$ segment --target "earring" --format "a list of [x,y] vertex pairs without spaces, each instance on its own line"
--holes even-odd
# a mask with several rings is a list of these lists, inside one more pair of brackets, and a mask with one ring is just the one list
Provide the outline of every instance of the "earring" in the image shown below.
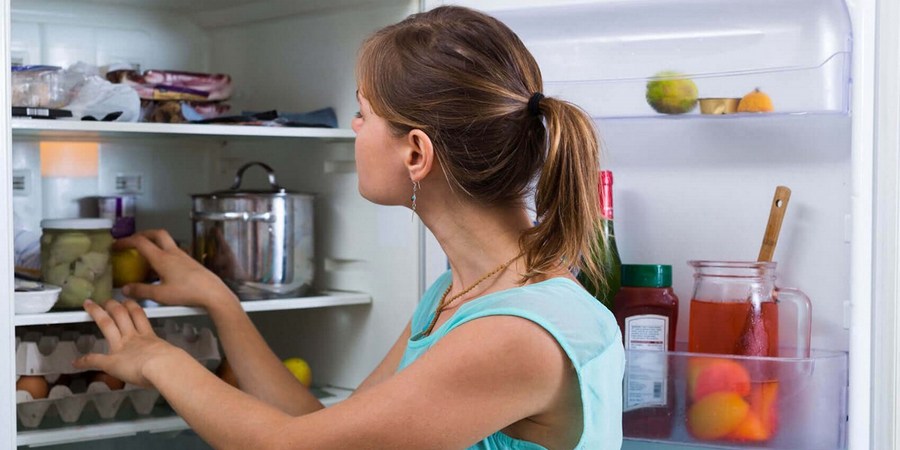
[[417,192],[420,187],[420,186],[419,182],[413,182],[413,192],[411,198],[412,205],[412,210],[415,214],[417,207]]

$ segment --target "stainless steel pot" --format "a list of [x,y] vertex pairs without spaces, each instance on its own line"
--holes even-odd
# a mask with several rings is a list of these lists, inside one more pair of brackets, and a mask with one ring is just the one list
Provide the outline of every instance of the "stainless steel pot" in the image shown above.
[[[193,225],[193,256],[206,267],[218,275],[244,300],[286,297],[304,295],[312,284],[314,272],[313,195],[288,192],[278,185],[272,168],[262,162],[252,162],[240,167],[236,174],[233,185],[227,190],[204,194],[192,195],[193,208],[191,214]],[[270,190],[241,190],[243,173],[252,166],[259,166],[267,171]]]

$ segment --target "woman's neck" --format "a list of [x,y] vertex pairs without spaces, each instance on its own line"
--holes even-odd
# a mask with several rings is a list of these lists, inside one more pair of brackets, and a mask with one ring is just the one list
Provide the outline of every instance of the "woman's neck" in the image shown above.
[[[476,282],[483,276],[522,253],[519,244],[519,236],[532,225],[524,207],[509,207],[505,208],[487,207],[456,199],[454,195],[442,196],[442,204],[419,209],[419,215],[421,219],[437,239],[449,260],[453,275],[453,292],[459,292]],[[519,280],[524,272],[524,266],[520,257],[499,274],[484,282],[465,297],[470,297],[491,290],[508,288],[508,280]]]

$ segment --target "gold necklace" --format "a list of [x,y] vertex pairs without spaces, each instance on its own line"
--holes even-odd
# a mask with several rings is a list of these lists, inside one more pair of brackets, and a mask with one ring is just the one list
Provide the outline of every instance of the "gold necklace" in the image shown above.
[[447,296],[452,288],[452,281],[444,292],[436,309],[432,320],[428,328],[424,331],[423,335],[429,335],[433,329],[441,312],[452,303],[452,302],[473,290],[476,287],[489,278],[503,271],[513,262],[523,255],[521,253],[508,261],[498,266],[480,278],[473,284],[459,293],[448,299]]

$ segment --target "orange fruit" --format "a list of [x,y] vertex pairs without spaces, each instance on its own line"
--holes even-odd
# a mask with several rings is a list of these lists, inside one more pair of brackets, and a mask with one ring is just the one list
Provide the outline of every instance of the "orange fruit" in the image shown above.
[[702,440],[710,440],[722,438],[735,430],[747,417],[749,410],[749,404],[738,394],[731,392],[717,392],[706,396],[691,406],[687,413],[687,426],[693,436]]
[[772,112],[774,109],[771,98],[758,88],[742,97],[738,105],[737,112]]
[[124,249],[125,250],[114,251],[111,256],[113,275],[113,283],[114,287],[121,287],[127,284],[146,281],[150,268],[149,262],[134,248]]
[[750,393],[750,376],[746,369],[738,362],[726,359],[710,358],[701,363],[689,361],[689,375],[688,383],[691,400],[697,401],[710,394],[718,392],[731,392],[736,393],[743,397]]

